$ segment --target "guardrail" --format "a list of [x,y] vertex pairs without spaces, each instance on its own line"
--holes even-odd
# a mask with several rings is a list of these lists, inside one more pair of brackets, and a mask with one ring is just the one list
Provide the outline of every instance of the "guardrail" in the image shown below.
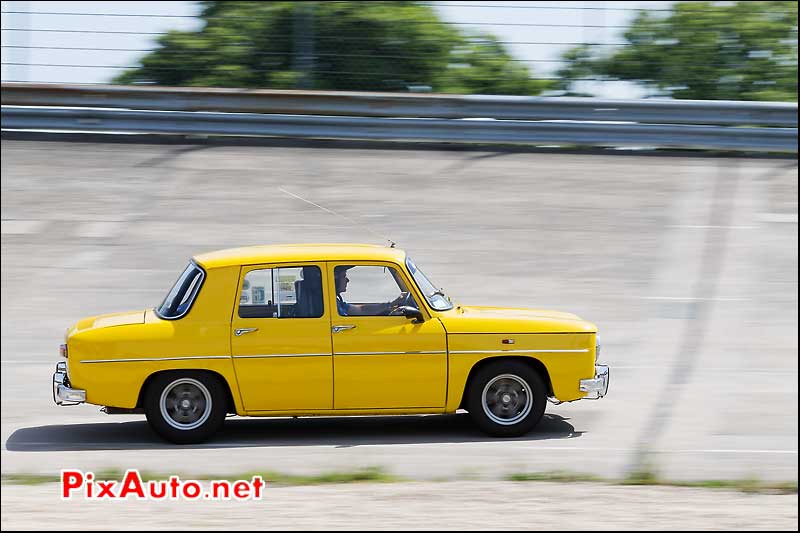
[[356,139],[429,140],[453,142],[552,143],[601,146],[639,146],[797,152],[797,103],[665,100],[613,100],[585,98],[454,95],[179,88],[120,86],[57,85],[3,83],[2,88],[2,129],[161,133],[201,135],[277,136]]

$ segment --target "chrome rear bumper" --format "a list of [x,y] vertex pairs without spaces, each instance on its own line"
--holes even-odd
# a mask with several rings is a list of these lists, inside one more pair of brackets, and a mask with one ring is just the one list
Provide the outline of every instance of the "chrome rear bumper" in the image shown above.
[[77,405],[86,401],[86,392],[83,390],[71,388],[67,374],[67,363],[62,361],[57,363],[55,372],[52,379],[53,395],[54,402],[58,405]]
[[606,365],[601,365],[595,364],[595,377],[591,379],[584,379],[579,381],[579,390],[588,393],[583,399],[598,399],[603,397],[607,394],[609,383],[609,367]]

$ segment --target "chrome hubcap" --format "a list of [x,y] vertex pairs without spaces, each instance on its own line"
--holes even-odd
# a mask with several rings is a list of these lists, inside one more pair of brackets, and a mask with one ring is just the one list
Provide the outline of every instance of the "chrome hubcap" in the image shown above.
[[512,425],[522,420],[529,414],[532,407],[532,396],[531,389],[527,382],[520,377],[512,374],[503,374],[497,376],[488,382],[482,393],[482,406],[485,413],[493,422],[502,425]]
[[210,416],[212,405],[211,395],[207,388],[199,381],[189,378],[180,378],[169,384],[162,393],[160,400],[160,408],[162,416],[169,425],[180,430],[192,430],[202,425]]

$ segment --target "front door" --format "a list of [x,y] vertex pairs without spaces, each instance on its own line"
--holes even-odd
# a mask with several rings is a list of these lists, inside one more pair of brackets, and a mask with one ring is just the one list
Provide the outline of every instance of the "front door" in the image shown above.
[[325,272],[319,265],[308,263],[287,265],[246,266],[242,268],[238,292],[239,300],[232,320],[231,333],[231,345],[235,369],[246,411],[289,411],[331,409],[333,405],[333,375],[330,326],[330,307],[324,300]]
[[334,357],[334,409],[436,408],[445,406],[447,379],[446,333],[440,321],[430,317],[424,309],[425,320],[417,324],[408,318],[391,314],[400,305],[409,305],[419,308],[418,299],[404,274],[396,265],[356,262],[352,263],[328,263],[328,273],[332,318],[332,332]]

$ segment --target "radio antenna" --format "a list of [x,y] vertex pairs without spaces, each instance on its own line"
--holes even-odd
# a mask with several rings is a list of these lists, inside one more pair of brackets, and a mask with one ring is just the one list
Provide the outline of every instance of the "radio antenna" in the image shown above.
[[278,190],[288,195],[318,208],[326,212],[345,219],[353,224],[364,228],[369,232],[390,243],[390,247],[394,248],[396,243],[392,240],[381,234],[374,231],[360,222],[313,202],[291,192],[283,188],[279,188]]

